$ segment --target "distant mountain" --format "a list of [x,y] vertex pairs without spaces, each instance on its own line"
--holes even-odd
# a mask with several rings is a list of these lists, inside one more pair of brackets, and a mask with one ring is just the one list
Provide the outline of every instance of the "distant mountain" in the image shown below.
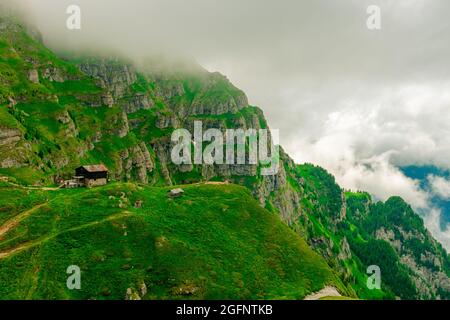
[[[450,295],[450,262],[448,254],[424,227],[422,219],[400,198],[394,197],[383,203],[374,203],[369,194],[343,191],[325,170],[310,164],[298,165],[281,149],[280,154],[280,169],[275,176],[263,176],[259,165],[174,165],[170,159],[171,134],[175,128],[188,128],[192,133],[195,120],[202,120],[203,128],[255,128],[268,128],[262,110],[248,104],[247,96],[219,73],[210,73],[197,66],[186,68],[162,68],[154,61],[138,66],[125,59],[97,57],[60,57],[45,47],[38,34],[11,18],[1,18],[0,23],[0,174],[5,182],[1,185],[0,228],[7,231],[0,235],[0,280],[8,284],[0,289],[0,298],[120,298],[128,287],[135,294],[145,284],[147,292],[139,295],[145,298],[172,298],[180,295],[195,298],[300,298],[329,284],[335,286],[342,295],[367,299],[448,299]],[[51,191],[44,189],[62,178],[70,178],[78,165],[103,163],[110,169],[110,178],[118,184],[99,188]],[[79,293],[68,293],[60,284],[66,274],[48,270],[56,266],[59,271],[73,259],[98,276],[91,284],[105,289],[89,288]],[[367,288],[367,266],[379,265],[382,278],[380,291]],[[188,195],[178,202],[168,202],[165,195],[169,185],[184,185]],[[225,181],[246,187],[256,201],[250,200],[245,190],[233,185],[221,187],[196,187],[195,182]],[[148,207],[141,214],[131,203],[140,197]],[[99,275],[110,270],[114,279],[106,280]],[[151,261],[150,275],[145,275],[143,271]],[[205,238],[209,232],[218,232],[217,237]],[[115,189],[126,194],[119,205],[120,196]],[[232,275],[233,280],[225,281],[220,277]],[[157,253],[167,247],[174,251]],[[131,231],[119,230],[122,224]],[[313,254],[304,241],[318,254]],[[63,257],[69,251],[71,259]]]

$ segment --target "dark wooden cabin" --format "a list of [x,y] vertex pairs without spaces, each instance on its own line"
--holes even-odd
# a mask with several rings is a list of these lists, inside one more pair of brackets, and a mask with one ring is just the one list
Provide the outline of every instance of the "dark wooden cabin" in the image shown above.
[[107,184],[108,176],[108,169],[102,164],[97,165],[86,165],[80,167],[75,170],[76,174],[75,178],[83,182],[84,185],[88,187],[96,186],[105,185]]

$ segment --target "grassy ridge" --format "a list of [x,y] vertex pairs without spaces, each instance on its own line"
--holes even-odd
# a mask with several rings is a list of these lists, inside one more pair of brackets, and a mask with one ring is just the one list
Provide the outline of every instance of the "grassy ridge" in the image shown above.
[[[0,299],[123,299],[128,288],[139,289],[144,282],[149,290],[144,299],[188,298],[227,299],[251,299],[274,298],[298,299],[329,284],[345,290],[321,257],[314,253],[301,238],[280,221],[277,216],[260,207],[245,188],[232,185],[197,185],[185,186],[185,195],[178,199],[167,198],[167,188],[140,187],[134,184],[114,184],[95,189],[47,191],[44,198],[41,190],[27,190],[42,201],[41,206],[0,238],[0,253],[19,248],[16,252],[0,260]],[[66,287],[66,268],[71,265],[78,265],[82,271],[82,289],[70,291]],[[2,187],[0,194],[11,193],[11,187]],[[136,200],[143,201],[142,208],[133,208]],[[30,202],[28,209],[37,204]],[[5,220],[2,209],[0,218]]]

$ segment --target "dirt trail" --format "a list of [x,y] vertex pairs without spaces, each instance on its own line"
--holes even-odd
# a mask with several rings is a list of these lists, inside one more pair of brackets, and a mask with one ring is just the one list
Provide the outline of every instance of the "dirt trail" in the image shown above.
[[31,244],[23,244],[14,248],[1,252],[0,253],[0,260],[9,256],[17,252],[21,251],[25,249],[33,246],[32,242]]
[[24,243],[16,247],[7,250],[0,253],[0,260],[4,258],[8,257],[16,253],[33,247],[41,244],[62,234],[69,232],[91,227],[95,225],[101,224],[106,222],[115,220],[123,218],[131,215],[132,213],[128,211],[124,211],[124,212],[112,215],[102,220],[95,221],[78,226],[68,229],[58,233],[41,238],[35,241]]
[[53,191],[58,190],[62,188],[62,186],[55,187],[51,187],[33,186],[26,186],[15,183],[11,181],[10,180],[8,177],[4,176],[0,176],[0,181],[8,182],[10,185],[16,187],[25,189],[36,190]]
[[30,215],[34,212],[42,207],[48,203],[46,202],[41,204],[37,205],[32,208],[20,213],[4,223],[4,224],[0,226],[0,239],[2,239],[3,235],[13,228],[18,225],[18,223]]
[[194,183],[191,185],[228,185],[231,183],[227,181],[203,181],[201,182]]
[[340,297],[341,295],[337,290],[336,288],[330,286],[326,286],[321,290],[317,292],[311,294],[305,297],[304,300],[320,300],[321,298],[328,297]]
[[205,182],[204,184],[209,185],[226,185],[230,184],[229,182],[215,181],[207,181],[209,182]]

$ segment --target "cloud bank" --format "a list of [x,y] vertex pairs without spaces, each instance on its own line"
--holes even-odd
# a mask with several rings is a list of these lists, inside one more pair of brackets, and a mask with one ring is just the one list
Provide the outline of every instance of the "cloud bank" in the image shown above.
[[432,192],[436,195],[441,199],[446,200],[450,200],[450,180],[444,177],[442,177],[434,175],[429,175],[427,178],[431,186]]

